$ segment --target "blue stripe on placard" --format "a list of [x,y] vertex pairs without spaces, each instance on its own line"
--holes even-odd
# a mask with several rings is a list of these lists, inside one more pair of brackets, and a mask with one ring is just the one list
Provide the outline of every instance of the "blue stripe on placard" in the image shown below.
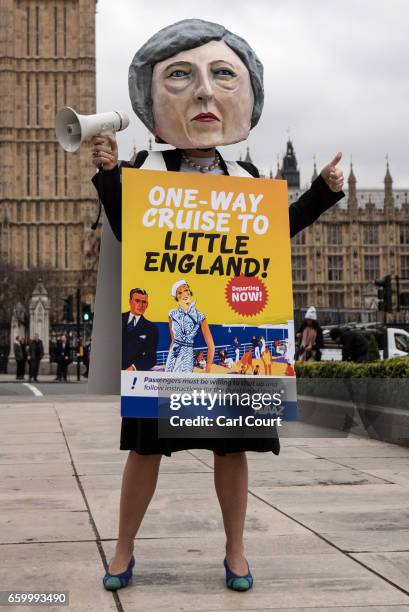
[[131,396],[121,396],[121,416],[124,417],[152,418],[157,419],[159,415],[158,402],[158,398]]

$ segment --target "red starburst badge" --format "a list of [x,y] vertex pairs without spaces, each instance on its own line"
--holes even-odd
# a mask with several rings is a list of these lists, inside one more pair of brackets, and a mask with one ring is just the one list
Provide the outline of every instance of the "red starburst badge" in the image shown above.
[[226,287],[225,292],[227,301],[231,309],[240,315],[248,317],[257,315],[264,309],[268,301],[268,291],[263,281],[256,277],[239,276],[229,280]]

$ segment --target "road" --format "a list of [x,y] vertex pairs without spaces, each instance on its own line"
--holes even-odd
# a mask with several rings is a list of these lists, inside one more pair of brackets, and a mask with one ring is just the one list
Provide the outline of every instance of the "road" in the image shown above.
[[87,382],[85,378],[79,382],[75,381],[67,383],[59,383],[50,381],[35,383],[28,383],[28,381],[20,382],[1,382],[0,387],[0,397],[27,396],[36,397],[57,395],[61,396],[82,394],[86,394],[87,390]]

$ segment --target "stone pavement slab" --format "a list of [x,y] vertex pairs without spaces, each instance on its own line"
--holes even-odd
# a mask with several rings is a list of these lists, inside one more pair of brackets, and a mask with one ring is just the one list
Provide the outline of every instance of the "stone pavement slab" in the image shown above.
[[345,468],[324,460],[311,462],[307,461],[291,470],[286,466],[280,469],[268,470],[251,470],[249,474],[249,481],[251,488],[260,487],[290,487],[295,486],[299,487],[304,486],[354,485],[373,484],[386,482],[382,478],[360,472],[351,468]]
[[404,471],[389,469],[371,469],[370,473],[377,478],[406,487],[409,487],[409,475],[408,471]]
[[260,544],[260,538],[247,537],[247,551],[255,579],[254,588],[246,594],[224,592],[224,579],[222,545],[209,547],[209,541],[194,538],[173,541],[169,539],[160,543],[155,540],[138,540],[136,546],[138,554],[132,586],[120,593],[120,598],[126,610],[138,605],[143,609],[155,610],[216,610],[225,611],[233,609],[246,610],[250,609],[303,607],[307,601],[310,608],[322,606],[328,610],[335,606],[348,605],[352,606],[398,604],[405,604],[408,598],[389,584],[381,585],[377,577],[329,546],[326,553],[305,550],[297,552],[293,549],[290,553],[283,547],[267,551]]
[[366,457],[387,458],[395,458],[397,457],[409,460],[409,448],[384,443],[384,447],[370,445],[345,447],[341,446],[323,446],[309,447],[308,452],[315,456],[327,458],[362,458]]
[[[189,493],[184,489],[158,489],[147,511],[139,533],[141,537],[157,538],[167,537],[171,534],[180,537],[193,537],[200,534],[205,534],[210,531],[222,529],[221,513],[213,486],[206,489],[191,489]],[[119,495],[119,485],[117,490],[110,490],[96,489],[89,483],[84,483],[84,489],[99,532],[103,538],[116,538],[118,517]],[[253,498],[249,500],[246,528],[249,533],[260,532],[275,534],[294,533],[299,533],[304,530],[294,522]]]
[[365,513],[378,512],[398,509],[409,515],[409,490],[399,485],[380,481],[374,484],[370,483],[362,483],[358,486],[354,484],[334,484],[329,487],[312,484],[307,487],[301,487],[289,486],[285,487],[263,486],[254,486],[253,491],[264,499],[290,513],[318,513],[324,510],[328,512],[342,510],[349,511],[361,511]]
[[30,478],[32,481],[38,478],[62,476],[73,476],[73,469],[71,464],[66,461],[54,461],[50,463],[17,463],[0,464],[0,490],[5,486],[9,487],[13,482],[18,483],[19,479],[23,479]]
[[368,567],[373,569],[395,583],[396,584],[409,591],[409,550],[403,552],[366,553],[354,554],[351,556],[361,561]]
[[[333,610],[333,612],[409,612],[409,606],[401,606],[393,604],[387,605],[388,604],[380,606],[356,606],[352,607],[348,606],[334,606],[323,608],[319,607],[285,608],[275,607],[267,608],[236,608],[233,610],[229,610],[229,612],[243,612],[244,609],[248,612],[253,612],[257,609],[257,612],[269,612],[272,610],[276,612],[328,612],[328,610]],[[204,610],[204,612],[214,612],[214,607],[213,610]]]
[[117,612],[117,608],[111,595],[100,587],[104,571],[100,556],[95,542],[88,542],[40,543],[21,545],[1,545],[0,550],[0,582],[2,590],[36,590],[69,591],[69,606],[51,607],[31,606],[15,606],[3,609],[42,612],[63,612],[68,610],[72,612]]
[[116,540],[121,476],[127,453],[119,450],[120,421],[118,399],[53,397],[51,401],[7,401],[0,409],[3,425],[0,437],[0,498],[2,527],[0,531],[0,584],[10,583],[10,572],[19,577],[18,588],[69,588],[71,595],[70,611],[115,610],[119,612],[228,612],[257,610],[339,612],[409,612],[408,558],[409,552],[409,489],[403,476],[409,464],[409,449],[360,438],[310,437],[311,430],[296,424],[297,438],[281,438],[282,451],[278,457],[271,453],[249,453],[250,489],[246,530],[246,551],[255,579],[254,590],[243,594],[231,592],[224,587],[224,539],[221,516],[213,483],[213,453],[203,450],[183,451],[162,459],[158,487],[135,543],[136,566],[132,585],[115,596],[103,590],[101,583],[105,560],[112,556]]

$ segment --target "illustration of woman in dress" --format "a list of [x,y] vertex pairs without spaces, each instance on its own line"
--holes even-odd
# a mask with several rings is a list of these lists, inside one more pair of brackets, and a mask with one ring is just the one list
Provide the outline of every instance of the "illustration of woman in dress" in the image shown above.
[[207,355],[205,372],[209,373],[213,360],[215,348],[211,332],[204,314],[196,309],[194,300],[192,301],[193,294],[188,284],[185,280],[179,280],[173,284],[171,292],[172,297],[177,301],[178,307],[169,312],[169,325],[171,338],[171,342],[165,368],[166,372],[193,372],[194,360],[194,341],[200,328],[207,346]]

